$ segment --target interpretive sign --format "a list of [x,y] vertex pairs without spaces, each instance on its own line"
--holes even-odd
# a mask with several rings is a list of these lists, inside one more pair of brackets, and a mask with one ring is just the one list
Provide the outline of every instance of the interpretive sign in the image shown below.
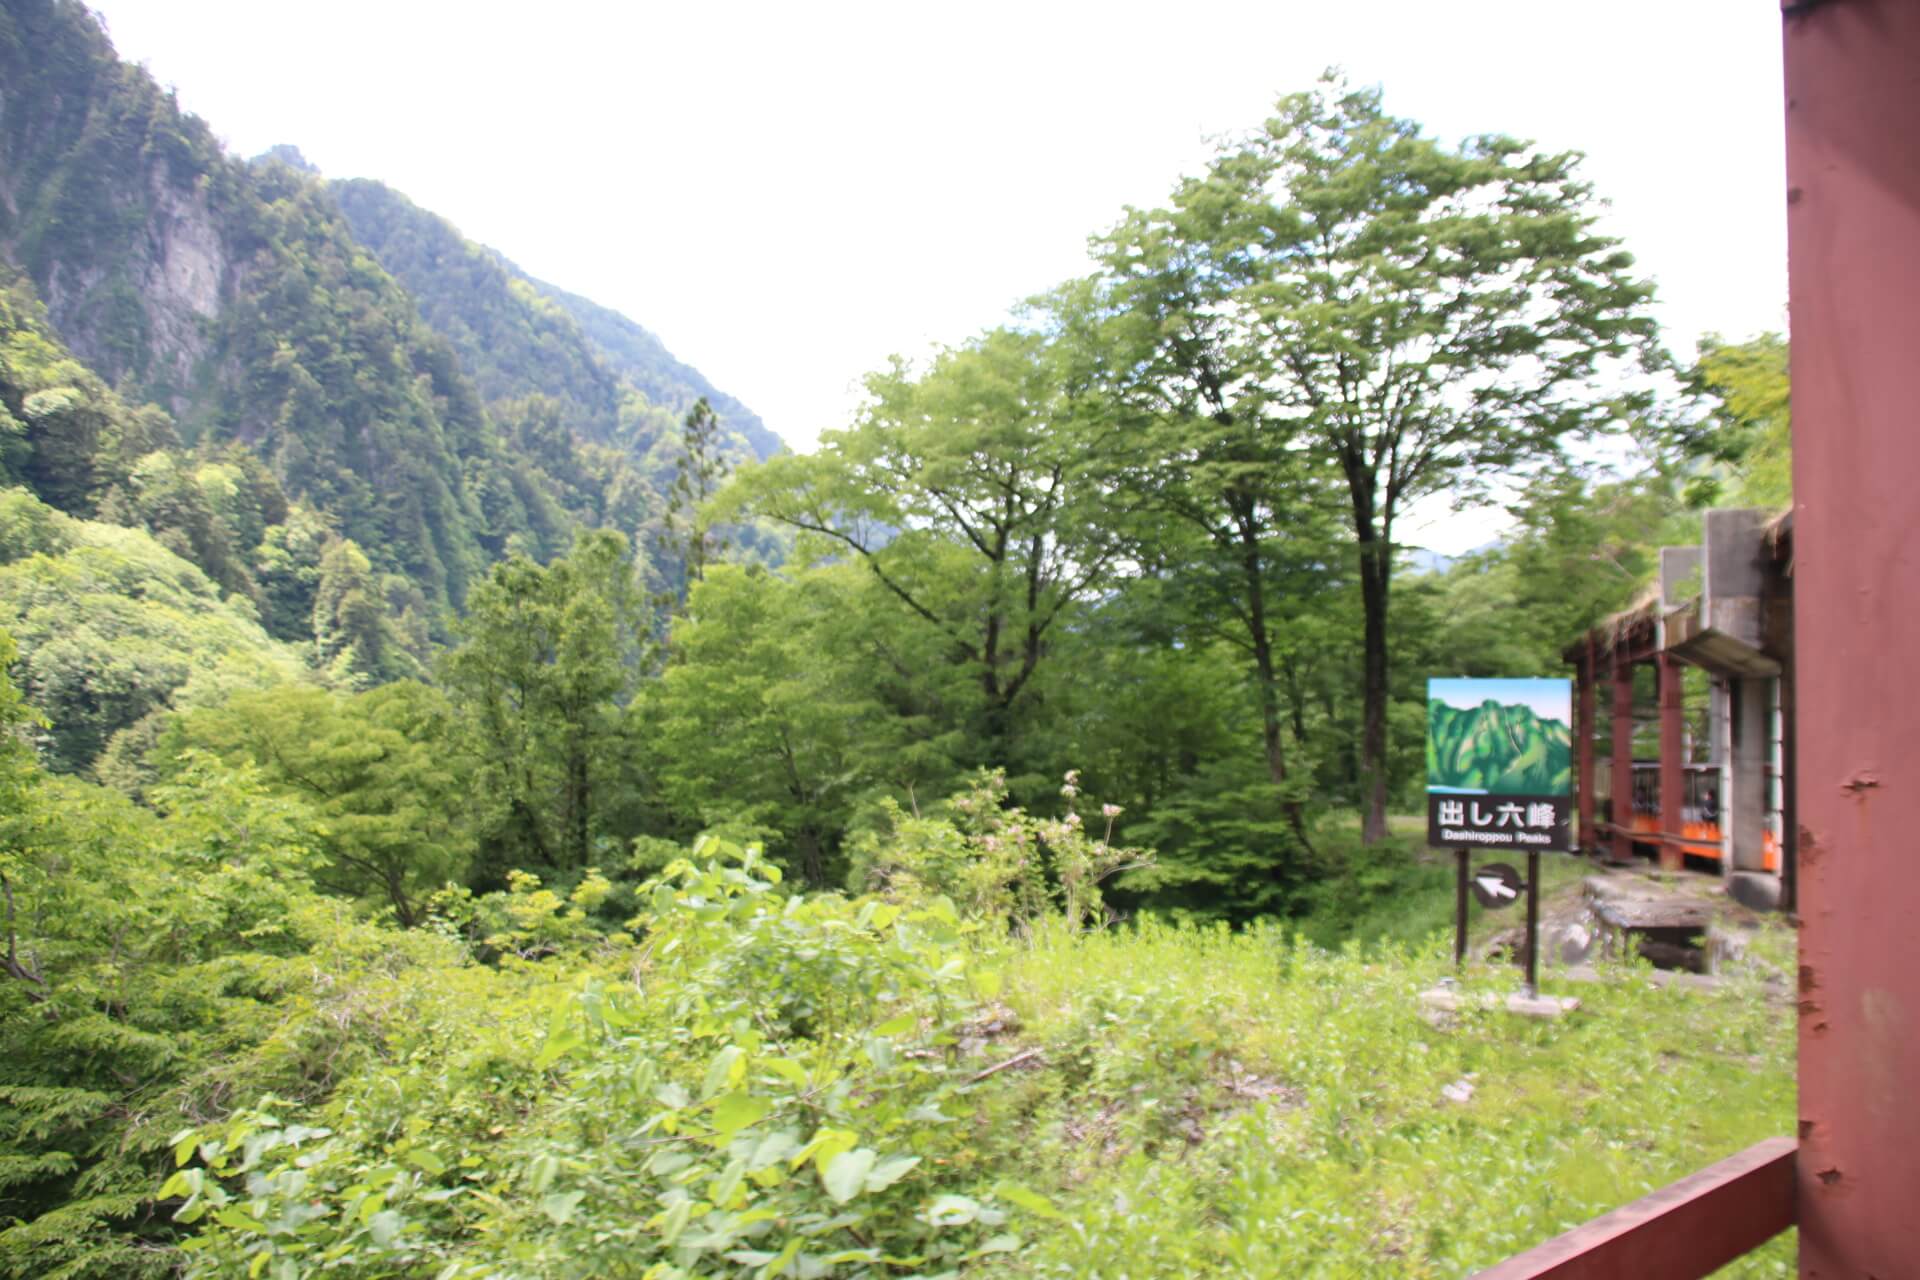
[[1428,845],[1449,849],[1562,850],[1570,849],[1572,689],[1566,679],[1503,678],[1499,679],[1433,678],[1427,684]]

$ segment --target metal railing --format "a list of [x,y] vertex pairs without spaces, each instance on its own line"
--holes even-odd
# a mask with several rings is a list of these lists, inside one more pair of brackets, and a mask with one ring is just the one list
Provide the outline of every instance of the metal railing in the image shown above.
[[1769,1139],[1478,1274],[1480,1280],[1700,1280],[1796,1224],[1795,1141],[1789,1138]]

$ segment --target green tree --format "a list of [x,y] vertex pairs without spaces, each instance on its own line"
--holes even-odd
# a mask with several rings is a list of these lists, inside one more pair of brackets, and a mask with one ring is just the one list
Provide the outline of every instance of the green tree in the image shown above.
[[278,639],[293,641],[313,638],[316,597],[323,555],[338,539],[331,518],[300,502],[289,507],[281,521],[266,527],[254,552],[252,574],[259,588],[259,600],[263,626]]
[[777,833],[770,848],[810,886],[826,887],[837,878],[835,859],[855,806],[877,784],[897,778],[910,744],[902,722],[881,702],[859,632],[865,628],[859,581],[845,565],[809,570],[789,579],[754,567],[720,565],[695,584],[684,615],[674,621],[670,646],[674,658],[663,673],[650,709],[665,784],[676,805],[707,827],[760,827]]
[[1302,616],[1323,609],[1340,586],[1339,512],[1327,473],[1301,445],[1297,411],[1262,375],[1236,294],[1238,246],[1227,231],[1220,201],[1196,197],[1188,188],[1170,209],[1133,212],[1098,244],[1104,271],[1093,290],[1062,290],[1056,305],[1089,315],[1089,343],[1116,411],[1099,450],[1109,484],[1134,499],[1129,535],[1144,587],[1162,606],[1175,629],[1197,644],[1225,643],[1245,656],[1259,713],[1264,766],[1287,814],[1295,845],[1308,844],[1301,788],[1289,771],[1283,662]]
[[618,769],[631,744],[631,724],[626,710],[641,677],[645,655],[644,605],[623,535],[599,529],[578,535],[571,553],[545,567],[518,555],[499,565],[474,589],[467,616],[459,625],[460,644],[443,660],[443,678],[476,754],[475,796],[496,808],[488,834],[490,868],[522,867],[579,872],[594,862],[600,808],[595,781]]
[[[0,1220],[0,1276],[153,1277],[171,1273],[177,1229],[153,1209],[155,1180],[168,1140],[186,1111],[216,1108],[232,1058],[271,1035],[279,1019],[270,1005],[278,982],[264,966],[303,947],[297,919],[313,900],[304,875],[310,815],[266,796],[246,776],[202,768],[182,795],[165,797],[163,819],[116,794],[72,779],[14,772],[12,802],[0,809],[0,910],[4,910],[4,962],[0,970]],[[10,700],[0,677],[0,706]]]
[[1695,505],[1711,505],[1724,499],[1745,505],[1784,507],[1792,501],[1788,343],[1778,334],[1766,333],[1742,343],[1729,343],[1712,334],[1702,339],[1698,359],[1688,375],[1687,388],[1704,402],[1706,411],[1679,431],[1679,444],[1689,455],[1704,460],[1713,469],[1693,480],[1687,497]]
[[315,587],[312,630],[315,639],[317,663],[331,681],[342,686],[417,678],[424,673],[417,656],[408,650],[408,639],[388,614],[387,602],[366,555],[352,539],[339,539],[327,545],[321,554]]
[[1332,467],[1343,483],[1363,605],[1361,779],[1365,838],[1384,838],[1391,693],[1388,632],[1396,521],[1410,503],[1441,492],[1469,501],[1497,478],[1554,453],[1561,438],[1609,420],[1623,409],[1597,386],[1619,359],[1655,360],[1649,286],[1631,277],[1632,258],[1592,228],[1597,207],[1572,154],[1545,154],[1509,137],[1480,136],[1453,148],[1423,136],[1417,123],[1386,115],[1377,90],[1353,90],[1331,77],[1314,90],[1285,97],[1262,131],[1222,151],[1203,177],[1182,184],[1157,233],[1174,238],[1194,234],[1176,219],[1184,213],[1213,242],[1204,259],[1220,309],[1232,318],[1230,377],[1257,383],[1263,407],[1287,424],[1299,446]]
[[704,578],[707,566],[725,552],[725,539],[714,527],[707,505],[724,483],[732,465],[721,449],[720,421],[705,397],[699,398],[682,422],[680,449],[663,521],[666,531],[669,557],[679,563],[680,579],[674,605],[683,604],[696,583]]
[[425,896],[464,876],[472,855],[471,801],[453,740],[450,705],[439,691],[415,682],[398,682],[350,696],[295,685],[238,694],[220,706],[183,715],[159,748],[174,768],[162,770],[162,785],[183,760],[192,762],[195,752],[210,752],[232,767],[251,766],[268,790],[305,804],[320,822],[314,878],[320,888],[390,906],[401,926],[419,924]]
[[0,547],[0,585],[0,625],[11,629],[22,648],[14,673],[31,703],[53,723],[44,742],[46,764],[55,771],[82,772],[94,766],[115,735],[134,727],[151,714],[215,703],[236,689],[305,680],[309,670],[301,654],[264,633],[247,600],[225,597],[198,568],[170,552],[144,531],[66,517],[14,490],[0,504],[0,539],[13,530],[38,542],[16,558]]
[[973,689],[964,725],[978,743],[981,764],[1014,764],[1018,721],[1061,620],[1104,587],[1123,542],[1112,529],[1109,496],[1082,482],[1090,467],[1082,401],[1069,349],[1046,335],[999,330],[939,355],[919,377],[902,362],[867,379],[868,402],[855,427],[825,435],[820,450],[808,456],[782,456],[743,471],[719,505],[761,515],[811,536],[799,554],[817,559],[853,555],[944,655],[940,663],[962,673]]

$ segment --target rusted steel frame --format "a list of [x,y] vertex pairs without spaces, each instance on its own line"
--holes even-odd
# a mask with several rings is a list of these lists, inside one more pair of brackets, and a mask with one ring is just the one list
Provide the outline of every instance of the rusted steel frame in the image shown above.
[[1597,732],[1596,661],[1593,638],[1589,632],[1581,659],[1577,664],[1577,803],[1579,831],[1578,846],[1582,854],[1598,853],[1596,827],[1594,738]]
[[[1659,803],[1662,825],[1678,827],[1683,823],[1684,781],[1684,724],[1681,665],[1674,657],[1662,651],[1658,660],[1658,689],[1660,720]],[[1684,864],[1683,852],[1670,840],[1663,840],[1660,846],[1660,865],[1665,870],[1680,870]]]
[[1914,408],[1920,385],[1920,99],[1920,5],[1910,0],[1834,0],[1809,9],[1802,4],[1784,23],[1794,564],[1796,900],[1801,927],[1797,974],[1800,1267],[1808,1279],[1920,1277],[1920,878],[1915,836],[1920,828],[1920,559],[1916,555],[1914,491],[1920,463]]
[[1782,775],[1781,779],[1782,825],[1780,836],[1781,866],[1781,884],[1780,911],[1792,913],[1798,910],[1798,810],[1796,798],[1797,750],[1796,684],[1793,665],[1789,663],[1782,675],[1780,685],[1782,728]]
[[1612,667],[1613,691],[1612,716],[1612,814],[1615,831],[1608,855],[1610,862],[1629,863],[1633,860],[1632,839],[1622,833],[1626,822],[1630,822],[1633,802],[1633,665],[1615,655]]
[[1796,1223],[1795,1140],[1783,1137],[1767,1140],[1477,1274],[1480,1280],[1700,1280]]

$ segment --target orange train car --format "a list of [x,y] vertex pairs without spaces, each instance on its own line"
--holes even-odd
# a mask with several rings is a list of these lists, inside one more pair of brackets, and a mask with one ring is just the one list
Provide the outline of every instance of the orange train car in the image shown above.
[[[1724,858],[1720,766],[1708,764],[1683,765],[1684,794],[1681,821],[1677,831],[1681,838],[1680,848],[1686,856],[1719,862]],[[1634,762],[1632,812],[1628,827],[1648,852],[1657,852],[1660,832],[1671,830],[1662,821],[1659,802],[1659,766],[1657,762]],[[1782,866],[1777,809],[1770,808],[1763,830],[1762,864],[1765,871],[1778,872]],[[1601,767],[1595,771],[1597,809],[1601,822],[1613,823],[1613,803],[1607,789],[1611,771]]]

